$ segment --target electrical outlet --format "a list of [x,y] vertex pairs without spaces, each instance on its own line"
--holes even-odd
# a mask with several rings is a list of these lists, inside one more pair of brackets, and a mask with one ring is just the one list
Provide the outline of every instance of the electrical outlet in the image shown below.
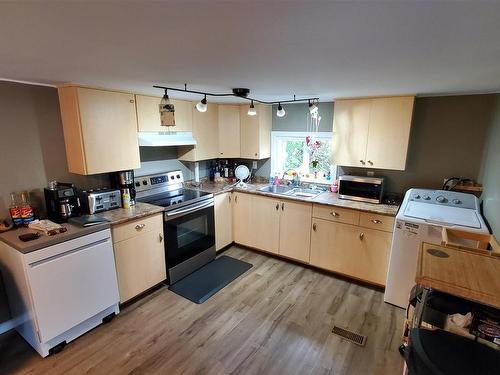
[[252,169],[257,169],[257,161],[252,161]]

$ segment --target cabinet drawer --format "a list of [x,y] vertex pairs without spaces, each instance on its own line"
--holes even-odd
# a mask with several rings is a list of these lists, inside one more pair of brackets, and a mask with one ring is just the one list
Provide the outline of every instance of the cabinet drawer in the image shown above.
[[122,224],[117,225],[112,227],[112,231],[113,243],[115,243],[131,238],[138,236],[139,234],[153,230],[160,231],[160,233],[163,233],[163,224],[162,213],[149,216],[135,220]]
[[327,220],[332,221],[355,225],[357,225],[359,221],[359,212],[357,211],[330,206],[318,205],[313,205],[313,217]]
[[372,213],[364,213],[363,211],[360,215],[359,225],[363,227],[381,230],[389,232],[393,232],[394,221],[394,217],[383,215],[376,214]]

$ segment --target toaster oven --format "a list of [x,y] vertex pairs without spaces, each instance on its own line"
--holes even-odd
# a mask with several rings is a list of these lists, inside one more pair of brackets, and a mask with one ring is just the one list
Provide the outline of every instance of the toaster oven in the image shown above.
[[384,190],[384,177],[369,177],[345,175],[339,177],[339,198],[372,203],[381,203],[382,201]]

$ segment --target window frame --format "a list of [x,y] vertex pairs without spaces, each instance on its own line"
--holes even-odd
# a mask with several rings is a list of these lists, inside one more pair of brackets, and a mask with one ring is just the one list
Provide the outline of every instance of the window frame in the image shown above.
[[[280,140],[288,140],[292,139],[305,141],[305,138],[311,134],[310,132],[298,131],[271,131],[271,170],[270,172],[274,177],[274,173],[279,169],[277,164],[278,160],[277,154],[279,150],[278,144]],[[327,140],[332,142],[333,138],[333,132],[316,132],[317,139],[321,141]],[[322,178],[314,179],[316,178],[311,178],[301,177],[301,181],[315,183],[328,183],[328,181]]]

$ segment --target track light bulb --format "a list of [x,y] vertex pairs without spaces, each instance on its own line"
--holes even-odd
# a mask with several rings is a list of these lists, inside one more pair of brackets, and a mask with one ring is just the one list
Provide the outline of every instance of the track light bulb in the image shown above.
[[281,118],[285,116],[286,112],[285,111],[281,105],[281,103],[279,103],[278,106],[277,111],[276,113],[277,117]]
[[198,103],[196,105],[196,109],[200,112],[206,112],[207,110],[207,103],[206,94],[203,99]]
[[314,117],[318,115],[318,105],[314,103],[309,102],[309,111],[312,117]]
[[258,113],[257,112],[254,106],[253,100],[252,99],[250,106],[248,110],[248,115],[253,116],[254,116]]
[[164,106],[170,104],[169,96],[168,95],[167,90],[165,90],[164,95],[161,100],[160,103],[160,105]]

